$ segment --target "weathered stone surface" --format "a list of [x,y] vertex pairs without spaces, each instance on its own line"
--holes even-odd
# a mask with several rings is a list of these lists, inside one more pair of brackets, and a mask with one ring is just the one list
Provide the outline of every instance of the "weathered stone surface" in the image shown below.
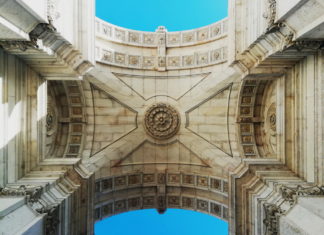
[[[119,27],[94,18],[94,0],[66,1],[22,1],[4,1],[0,8],[0,14],[3,19],[0,23],[0,154],[0,201],[11,204],[1,209],[0,230],[5,227],[16,233],[53,234],[63,231],[67,234],[93,234],[93,222],[122,212],[146,208],[156,208],[160,214],[170,207],[196,210],[229,221],[229,234],[320,234],[323,229],[322,186],[324,181],[323,166],[324,67],[323,42],[324,6],[322,0],[302,0],[229,1],[229,17],[208,26],[187,31],[169,32],[162,26],[154,32],[142,32]],[[13,204],[13,196],[24,197]]]

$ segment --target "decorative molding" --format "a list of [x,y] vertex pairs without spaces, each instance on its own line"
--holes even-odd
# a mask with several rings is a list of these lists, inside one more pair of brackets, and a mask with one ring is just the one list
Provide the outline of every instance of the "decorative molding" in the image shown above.
[[257,92],[260,82],[256,80],[245,80],[242,84],[239,99],[238,106],[239,104],[238,110],[239,110],[237,118],[238,123],[239,141],[241,148],[243,158],[254,158],[259,157],[258,149],[257,148],[255,138],[255,130],[254,123],[260,121],[254,118],[254,110],[256,99]]
[[143,187],[155,185],[174,185],[186,187],[191,188],[197,188],[212,191],[220,194],[226,196],[228,195],[228,183],[226,180],[209,175],[200,175],[196,173],[192,173],[188,172],[187,173],[177,172],[160,173],[160,172],[155,173],[147,172],[132,172],[128,174],[119,175],[101,178],[96,180],[95,187],[95,192],[98,194],[104,194],[109,193],[115,191],[128,189],[136,187]]
[[263,221],[263,222],[266,227],[266,235],[277,235],[279,232],[279,217],[283,214],[283,210],[280,209],[280,207],[274,204],[264,204],[263,206],[266,218]]
[[42,186],[30,185],[21,185],[19,186],[9,186],[2,188],[0,188],[0,196],[23,196],[27,198],[27,202],[31,203],[35,203],[38,202],[43,192],[43,188]]
[[49,24],[45,23],[39,23],[29,34],[30,41],[19,41],[15,40],[11,41],[8,40],[4,41],[0,41],[0,46],[1,46],[6,50],[18,50],[25,51],[28,49],[38,49],[39,47],[37,41],[41,36],[41,35],[49,33],[55,33],[56,31],[55,27],[50,23]]
[[[317,196],[324,196],[324,186],[315,186],[305,187],[301,185],[297,185],[296,187],[289,187],[285,185],[279,185],[279,192],[283,200],[279,205],[271,203],[264,203],[263,207],[265,215],[263,222],[266,228],[267,235],[274,235],[279,234],[279,220],[280,216],[284,215],[287,211],[294,206],[297,202],[298,197]],[[286,204],[288,202],[289,206],[287,210],[286,206],[284,210],[282,207],[282,205]]]
[[134,210],[149,208],[156,208],[161,215],[169,208],[179,208],[203,212],[222,219],[226,221],[228,220],[227,214],[228,208],[223,205],[219,202],[212,200],[208,200],[197,197],[186,195],[175,195],[171,194],[166,196],[160,195],[134,196],[130,196],[127,198],[118,198],[109,200],[105,202],[101,202],[100,205],[96,205],[95,212],[94,212],[96,220],[100,220],[123,212]]
[[298,51],[315,51],[313,52],[324,49],[324,40],[298,40],[300,41],[295,41],[291,46],[292,49],[296,49]]
[[36,209],[37,212],[41,214],[46,214],[45,221],[45,234],[52,235],[56,235],[57,233],[58,226],[60,222],[59,207],[58,205],[51,205],[53,206],[48,206],[40,208],[41,209]]
[[0,41],[0,46],[5,50],[16,50],[25,51],[29,48],[37,48],[37,45],[30,41],[21,41],[13,40],[11,41]]
[[[226,19],[217,22],[210,25],[192,30],[173,32],[167,32],[166,27],[161,26],[154,32],[148,32],[132,30],[116,26],[102,20],[96,17],[96,36],[103,38],[110,41],[140,47],[158,47],[159,44],[164,44],[168,47],[195,46],[193,45],[199,45],[199,44],[217,40],[227,36],[227,26],[228,20]],[[162,42],[158,36],[160,34],[166,34]]]
[[[135,172],[134,174],[115,176],[109,178],[101,179],[96,182],[96,188],[102,188],[104,181],[111,180],[109,181],[115,182],[117,178],[125,178],[124,185],[100,191],[96,191],[95,219],[98,220],[115,215],[122,212],[147,208],[156,208],[161,214],[168,208],[179,208],[200,211],[225,220],[228,220],[228,208],[226,204],[228,195],[227,192],[215,191],[216,197],[204,197],[203,194],[207,195],[207,192],[214,189],[207,186],[203,188],[198,186],[198,177],[205,178],[208,180],[212,178],[208,176],[192,175],[194,180],[194,185],[191,186],[184,183],[183,182],[185,176],[184,173],[167,173],[161,172],[151,173],[139,173]],[[191,190],[196,189],[201,192],[201,195],[198,193],[194,195],[188,194],[188,190]],[[130,185],[129,183],[134,176],[136,176],[138,182],[134,187],[134,184]],[[144,182],[148,177],[154,181]],[[128,193],[121,196],[120,192],[125,192],[126,189]],[[222,182],[226,181],[218,179]]]
[[303,196],[313,196],[324,195],[324,187],[315,186],[307,187],[303,187],[300,185],[294,188],[283,185],[281,186],[280,186],[279,190],[284,200],[289,202],[290,206],[296,205],[298,197]]
[[80,83],[75,81],[65,81],[64,85],[69,111],[69,130],[67,143],[64,155],[65,158],[78,158],[82,152],[85,133],[84,131],[87,118],[86,119],[84,96],[82,87]]
[[[123,53],[116,51],[110,46],[103,45],[102,47],[97,46],[96,49],[97,51],[96,60],[101,63],[121,67],[132,68],[137,69],[148,70],[163,69],[160,71],[171,70],[186,69],[193,68],[197,68],[224,63],[227,61],[227,52],[228,48],[226,46],[219,48],[211,50],[203,51],[198,51],[192,54],[185,55],[187,54],[172,56],[174,55],[165,56],[164,53],[159,53],[155,56],[144,56],[140,55]],[[161,46],[159,51],[166,49]]]
[[44,192],[44,187],[37,185],[21,185],[19,186],[9,186],[4,188],[0,188],[0,196],[22,196],[26,197],[27,202],[37,213],[42,214],[46,214],[45,221],[45,234],[54,235],[56,234],[57,228],[60,221],[59,218],[59,206],[56,204],[45,205],[48,204],[40,198]]

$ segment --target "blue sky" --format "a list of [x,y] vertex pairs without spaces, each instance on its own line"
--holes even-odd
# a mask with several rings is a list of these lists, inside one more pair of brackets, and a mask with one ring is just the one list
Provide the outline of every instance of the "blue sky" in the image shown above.
[[[227,15],[227,0],[117,0],[96,0],[96,15],[100,18],[113,24],[126,28],[145,31],[154,31],[160,25],[166,26],[169,31],[176,31],[192,29],[208,25],[226,17]],[[95,224],[95,235],[197,235],[227,235],[227,223],[216,218],[205,214],[191,211],[175,209],[169,209],[164,215],[159,215],[154,209],[128,212],[108,218]]]
[[227,0],[96,0],[96,13],[98,17],[113,24],[127,28],[145,31],[154,31],[160,25],[166,26],[169,31],[173,31],[186,30],[201,27],[215,22],[226,17],[227,15]]
[[221,220],[206,214],[193,211],[177,209],[168,209],[165,214],[159,215],[155,209],[144,209],[146,210],[131,211],[107,218],[95,224],[95,235],[227,235],[228,233],[227,223]]

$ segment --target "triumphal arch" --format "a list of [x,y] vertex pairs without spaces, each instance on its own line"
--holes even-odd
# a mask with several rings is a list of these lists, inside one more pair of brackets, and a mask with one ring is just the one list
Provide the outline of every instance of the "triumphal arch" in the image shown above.
[[170,207],[200,211],[229,222],[229,234],[323,234],[324,224],[323,150],[324,78],[324,0],[229,0],[229,17],[202,28],[187,31],[169,32],[162,25],[154,32],[142,32],[119,27],[94,17],[94,0],[0,0],[0,203],[0,234],[92,234],[95,221],[127,211],[155,207],[161,214]]

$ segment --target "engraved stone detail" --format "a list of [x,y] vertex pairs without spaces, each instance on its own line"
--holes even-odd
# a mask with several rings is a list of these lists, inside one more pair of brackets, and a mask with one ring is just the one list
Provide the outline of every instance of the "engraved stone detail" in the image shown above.
[[305,187],[300,186],[302,185],[297,185],[297,187],[290,187],[283,185],[279,188],[279,189],[282,196],[285,201],[288,201],[291,206],[295,205],[298,197],[312,196],[317,195],[315,196],[324,195],[324,187],[315,186]]
[[19,185],[21,186],[3,187],[5,188],[0,187],[0,196],[26,196],[27,198],[27,202],[32,203],[33,203],[37,202],[40,198],[42,194],[43,190],[43,188],[42,186],[28,185]]
[[144,121],[144,125],[149,135],[150,135],[154,138],[159,139],[165,139],[169,138],[173,136],[178,132],[180,125],[180,117],[177,111],[171,106],[167,104],[161,103],[159,103],[152,106],[146,111]]
[[[279,234],[279,221],[280,217],[284,214],[293,206],[297,203],[298,196],[299,197],[316,196],[320,196],[324,195],[324,186],[311,186],[305,187],[301,185],[297,185],[296,187],[289,187],[285,185],[279,185],[279,191],[284,201],[279,205],[266,203],[263,205],[265,216],[263,222],[266,228],[266,235],[274,235]],[[281,206],[286,203],[288,203],[288,209]]]
[[265,218],[263,221],[266,227],[266,234],[269,235],[274,235],[278,234],[279,229],[278,228],[279,222],[279,218],[282,214],[283,212],[280,208],[280,207],[274,204],[265,204],[263,205],[265,213]]

